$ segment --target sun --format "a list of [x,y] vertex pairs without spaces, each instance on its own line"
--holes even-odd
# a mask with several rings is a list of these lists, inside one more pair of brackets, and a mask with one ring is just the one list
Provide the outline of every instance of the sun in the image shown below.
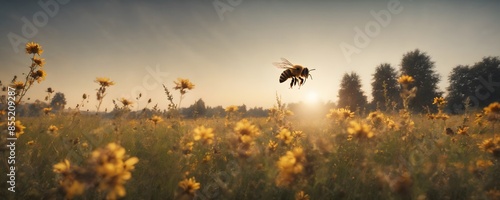
[[318,96],[316,92],[312,91],[308,93],[307,96],[307,102],[310,103],[316,103],[318,99]]

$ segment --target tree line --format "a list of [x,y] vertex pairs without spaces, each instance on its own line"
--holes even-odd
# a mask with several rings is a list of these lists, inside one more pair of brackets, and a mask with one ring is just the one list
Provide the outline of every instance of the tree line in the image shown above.
[[[362,111],[379,109],[385,111],[394,110],[401,107],[401,87],[397,79],[402,75],[410,75],[415,81],[410,85],[417,88],[415,96],[409,103],[409,108],[414,112],[436,111],[436,107],[432,105],[434,97],[442,97],[444,92],[439,90],[437,85],[441,78],[435,69],[435,63],[427,53],[416,49],[416,50],[405,53],[401,61],[399,71],[389,63],[383,63],[377,66],[373,75],[371,84],[372,88],[372,98],[371,102],[367,102],[367,97],[362,89],[360,76],[356,72],[345,73],[340,84],[338,107],[347,107],[353,110],[358,110]],[[472,108],[481,108],[486,106],[495,101],[500,101],[500,60],[498,56],[496,57],[488,56],[471,66],[467,65],[459,65],[453,68],[452,72],[448,76],[449,85],[446,89],[446,95],[445,97],[448,102],[446,111],[450,113],[457,114],[463,113],[466,106]]]

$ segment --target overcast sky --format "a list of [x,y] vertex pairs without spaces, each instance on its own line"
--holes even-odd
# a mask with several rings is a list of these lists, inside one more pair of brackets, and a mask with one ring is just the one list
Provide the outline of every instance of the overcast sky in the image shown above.
[[[132,99],[141,91],[144,99],[138,104],[142,108],[149,97],[163,109],[168,105],[161,83],[173,88],[173,81],[178,77],[189,78],[197,87],[187,93],[182,106],[188,106],[201,97],[209,106],[240,105],[270,107],[274,104],[276,91],[285,102],[336,101],[341,78],[344,73],[354,71],[361,76],[364,93],[371,99],[371,80],[376,66],[382,63],[389,63],[398,69],[403,54],[418,48],[432,57],[437,71],[441,76],[440,88],[443,92],[448,85],[447,77],[452,68],[458,65],[471,65],[481,60],[484,56],[500,56],[500,1],[420,1],[416,0],[346,1],[291,1],[279,0],[257,1],[244,0],[192,1],[131,1],[121,0],[91,1],[73,0],[66,3],[61,0],[56,6],[40,6],[37,1],[2,1],[0,8],[0,80],[6,84],[14,76],[27,72],[30,61],[23,49],[24,44],[18,45],[21,40],[40,42],[45,51],[42,56],[47,62],[45,69],[48,75],[45,81],[32,87],[28,95],[31,99],[43,99],[46,88],[50,87],[65,94],[70,108],[80,103],[83,92],[91,95],[90,108],[95,106],[95,90],[98,86],[94,81],[96,77],[108,77],[117,83],[109,88],[102,107],[112,108],[111,100],[123,97]],[[280,57],[285,57],[293,63],[316,69],[310,73],[314,76],[300,89],[289,89],[289,82],[281,84],[277,81],[282,71],[271,64],[279,61]],[[360,35],[367,35],[368,40],[362,40]],[[29,28],[30,24],[36,28],[36,32]],[[43,0],[42,2],[58,2],[54,0]]]

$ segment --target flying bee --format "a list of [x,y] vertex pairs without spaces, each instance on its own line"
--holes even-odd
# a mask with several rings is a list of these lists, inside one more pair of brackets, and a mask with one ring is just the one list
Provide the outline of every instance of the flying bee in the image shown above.
[[309,76],[310,76],[312,80],[312,75],[308,73],[316,69],[313,69],[309,70],[309,69],[300,65],[295,65],[291,63],[291,62],[284,58],[281,58],[282,62],[274,62],[273,65],[277,66],[275,67],[286,69],[286,70],[281,73],[279,81],[281,83],[285,82],[287,79],[291,78],[290,88],[291,88],[296,85],[299,84],[299,88],[303,85]]

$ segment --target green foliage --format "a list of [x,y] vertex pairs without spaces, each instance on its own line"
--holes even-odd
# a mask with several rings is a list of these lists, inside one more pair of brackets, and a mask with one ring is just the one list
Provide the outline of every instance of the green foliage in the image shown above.
[[348,107],[352,110],[362,110],[366,107],[367,103],[367,98],[361,88],[361,80],[358,74],[354,72],[349,73],[351,74],[345,73],[342,79],[338,96],[339,100],[338,103],[338,107],[343,108]]
[[411,110],[419,112],[424,112],[424,108],[433,108],[432,103],[432,97],[440,97],[443,93],[439,91],[437,85],[440,80],[439,74],[435,71],[435,67],[434,63],[431,59],[431,57],[424,52],[422,52],[418,49],[404,54],[401,63],[401,67],[400,71],[402,75],[408,75],[413,77],[415,81],[411,86],[416,86],[417,88],[416,96],[410,102],[409,106]]
[[185,117],[190,118],[194,118],[203,117],[206,115],[207,111],[207,106],[206,108],[205,103],[201,98],[196,101],[192,105],[185,109],[182,109],[181,112],[184,116]]
[[464,103],[467,98],[469,98],[471,108],[481,108],[486,106],[493,102],[500,100],[500,61],[499,57],[484,57],[481,61],[476,63],[472,66],[460,65],[454,68],[448,77],[449,85],[447,89],[448,93],[447,98],[449,107],[447,108],[454,113],[463,113],[465,107]]
[[44,102],[39,100],[36,100],[32,103],[28,103],[22,104],[17,106],[16,110],[16,114],[19,116],[27,117],[26,116],[32,117],[39,116],[43,115],[43,108],[51,107],[50,106],[50,105]]
[[377,66],[373,75],[372,84],[371,82],[372,88],[372,96],[373,98],[371,103],[373,108],[378,108],[381,110],[387,111],[393,107],[391,104],[400,102],[399,91],[399,85],[397,81],[397,74],[396,69],[391,66],[389,63],[384,63]]
[[66,99],[64,93],[58,92],[57,92],[52,99],[50,103],[51,108],[55,111],[63,110],[66,105]]

